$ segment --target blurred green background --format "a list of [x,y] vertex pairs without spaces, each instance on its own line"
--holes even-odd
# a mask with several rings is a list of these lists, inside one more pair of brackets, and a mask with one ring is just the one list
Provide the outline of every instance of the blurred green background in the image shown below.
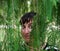
[[0,0],[0,51],[21,51],[21,44],[23,43],[21,43],[23,40],[21,34],[21,24],[20,26],[19,21],[22,15],[25,13],[32,11],[36,12],[37,14],[34,19],[32,32],[31,33],[31,38],[33,38],[33,42],[31,42],[31,44],[34,48],[38,48],[39,50],[40,51],[41,51],[41,46],[43,46],[46,42],[50,45],[57,46],[60,50],[60,0]]

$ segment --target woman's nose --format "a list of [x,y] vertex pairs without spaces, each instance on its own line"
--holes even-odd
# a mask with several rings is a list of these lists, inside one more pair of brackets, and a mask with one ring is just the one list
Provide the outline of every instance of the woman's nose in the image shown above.
[[25,32],[28,33],[32,32],[31,31],[31,29],[30,28],[26,28]]

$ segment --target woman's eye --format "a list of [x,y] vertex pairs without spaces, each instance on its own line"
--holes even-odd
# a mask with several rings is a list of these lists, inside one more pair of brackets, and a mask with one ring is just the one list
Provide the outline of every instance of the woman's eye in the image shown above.
[[26,26],[21,27],[24,29],[25,27]]
[[27,26],[30,28],[32,28],[32,26]]

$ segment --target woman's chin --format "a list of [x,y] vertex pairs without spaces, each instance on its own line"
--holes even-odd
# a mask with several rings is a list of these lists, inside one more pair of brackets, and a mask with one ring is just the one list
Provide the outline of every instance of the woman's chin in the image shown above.
[[29,43],[30,41],[30,39],[25,39],[26,43]]

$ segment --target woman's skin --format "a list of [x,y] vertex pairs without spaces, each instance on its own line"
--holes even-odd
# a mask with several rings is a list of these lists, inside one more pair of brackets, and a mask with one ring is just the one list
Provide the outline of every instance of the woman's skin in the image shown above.
[[21,28],[22,35],[26,43],[29,43],[30,41],[30,34],[31,30],[32,20],[29,21],[29,22],[22,25],[22,30]]

